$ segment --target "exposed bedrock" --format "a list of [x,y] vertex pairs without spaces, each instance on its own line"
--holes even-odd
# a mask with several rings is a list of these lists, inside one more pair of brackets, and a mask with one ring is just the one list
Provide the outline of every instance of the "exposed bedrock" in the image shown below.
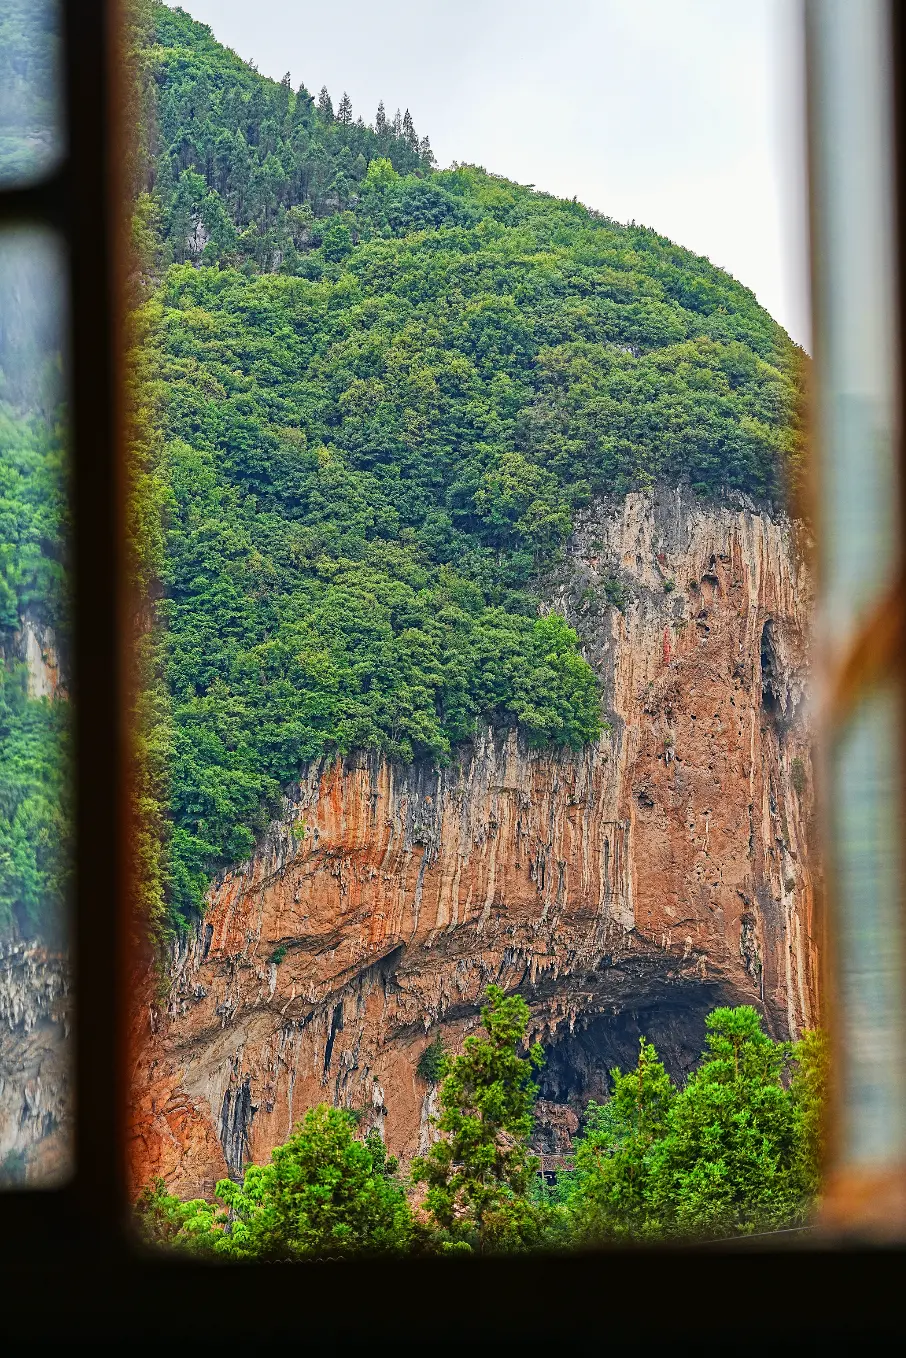
[[0,1186],[28,1183],[45,1187],[64,1181],[71,1167],[72,1112],[70,1092],[70,994],[68,962],[64,956],[35,942],[7,942],[0,951]]
[[214,883],[206,916],[172,959],[169,995],[158,1004],[149,981],[135,1016],[133,1173],[137,1186],[159,1172],[182,1195],[210,1190],[216,1178],[266,1158],[308,1106],[326,1099],[360,1111],[405,1158],[429,1142],[435,1093],[416,1073],[417,1057],[438,1030],[454,1049],[477,1024],[480,1001],[491,981],[526,997],[534,1031],[548,1049],[538,1147],[559,1148],[587,1099],[605,1094],[607,1067],[634,1061],[640,1033],[652,1037],[677,1076],[688,1071],[701,1048],[705,1013],[717,1003],[753,1002],[777,1036],[794,1035],[815,1018],[811,759],[805,701],[810,587],[795,524],[739,502],[704,502],[686,492],[664,491],[586,510],[547,592],[547,604],[567,613],[600,679],[609,730],[581,754],[528,750],[515,734],[484,729],[448,768],[404,767],[367,754],[312,766],[286,796],[284,811],[251,860]]

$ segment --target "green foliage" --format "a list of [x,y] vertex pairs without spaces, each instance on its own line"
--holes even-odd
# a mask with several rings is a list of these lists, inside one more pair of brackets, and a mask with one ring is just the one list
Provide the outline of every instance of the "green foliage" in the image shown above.
[[135,1204],[135,1224],[140,1237],[148,1247],[197,1253],[213,1252],[221,1241],[222,1229],[215,1209],[204,1200],[198,1199],[184,1202],[167,1192],[164,1180],[158,1177],[143,1189]]
[[777,1229],[804,1221],[819,1187],[821,1144],[820,1119],[825,1091],[826,1055],[822,1035],[810,1032],[795,1046],[768,1038],[754,1008],[718,1008],[709,1015],[706,1057],[679,1092],[673,1088],[651,1045],[642,1040],[637,1070],[626,1076],[613,1071],[614,1095],[604,1109],[591,1108],[589,1131],[576,1147],[577,1172],[570,1186],[569,1209],[579,1239],[654,1238],[669,1236],[718,1237]]
[[396,1161],[388,1156],[380,1136],[373,1129],[362,1141],[354,1137],[355,1122],[345,1111],[323,1105],[310,1110],[287,1143],[273,1151],[271,1165],[248,1167],[242,1186],[225,1179],[216,1186],[219,1199],[227,1206],[230,1229],[220,1244],[220,1251],[239,1258],[262,1257],[298,1258],[401,1251],[408,1246],[413,1228],[404,1190],[396,1178]]
[[[57,648],[65,654],[68,630],[68,606],[65,569],[66,514],[63,436],[58,408],[58,376],[52,347],[56,324],[47,314],[55,306],[53,270],[44,254],[13,238],[0,253],[0,510],[0,936],[40,937],[58,944],[64,923],[71,866],[70,744],[68,706],[64,699],[30,696],[27,665],[23,663],[25,629],[52,628]],[[32,303],[32,292],[42,280],[50,294],[42,305]]]
[[441,1035],[439,1030],[434,1039],[424,1048],[419,1057],[416,1067],[416,1073],[425,1083],[435,1084],[439,1082],[446,1071],[447,1061]]
[[529,1010],[521,996],[506,996],[498,986],[491,986],[481,1014],[486,1037],[473,1035],[466,1038],[462,1055],[450,1059],[440,1091],[441,1114],[436,1124],[445,1137],[434,1144],[426,1156],[413,1160],[413,1180],[427,1184],[424,1206],[446,1244],[470,1247],[484,1253],[520,1249],[539,1242],[544,1226],[530,1194],[539,1164],[526,1145],[532,1126],[532,1108],[538,1090],[531,1076],[544,1063],[541,1046],[534,1043],[525,1059],[517,1054],[528,1024]]
[[630,599],[626,587],[617,577],[612,576],[606,578],[603,582],[603,589],[607,602],[624,614]]
[[436,1063],[421,1078],[442,1077],[438,1142],[412,1165],[413,1184],[427,1184],[420,1215],[413,1216],[393,1160],[375,1129],[359,1139],[356,1114],[322,1105],[310,1110],[285,1145],[274,1150],[270,1165],[248,1167],[242,1184],[222,1180],[216,1187],[220,1206],[198,1200],[182,1204],[158,1179],[141,1193],[136,1209],[139,1231],[148,1244],[237,1259],[305,1259],[391,1252],[505,1252],[684,1237],[721,1237],[791,1226],[804,1221],[820,1189],[823,1111],[827,1078],[827,1046],[823,1034],[813,1030],[793,1045],[768,1038],[752,1008],[717,1009],[709,1015],[705,1058],[679,1091],[648,1041],[641,1039],[638,1062],[632,1072],[611,1071],[612,1094],[606,1103],[587,1108],[583,1135],[575,1143],[575,1167],[560,1174],[553,1190],[542,1183],[528,1146],[536,1088],[532,1076],[544,1061],[538,1043],[521,1057],[529,1016],[525,1001],[491,986],[482,1015],[485,1034],[466,1037],[463,1054],[450,1058],[436,1038],[421,1054]]
[[[662,237],[466,166],[436,173],[430,148],[406,116],[355,119],[349,102],[266,79],[187,15],[154,0],[136,0],[130,22],[136,69],[129,111],[137,133],[127,172],[133,197],[134,427],[130,516],[138,586],[154,599],[158,628],[140,640],[136,818],[143,909],[158,934],[180,927],[201,903],[214,871],[247,855],[307,760],[362,748],[442,763],[484,723],[519,727],[528,744],[581,748],[602,730],[597,684],[564,618],[538,614],[544,576],[569,536],[574,510],[590,497],[668,481],[776,498],[799,461],[800,353],[742,285]],[[0,361],[18,447],[0,490],[0,627],[13,628],[25,609],[62,596],[64,518],[56,476],[62,463],[46,373],[56,360],[43,332],[32,342],[5,326]],[[16,883],[58,870],[21,861],[31,822],[23,811],[20,830],[6,830]],[[30,796],[31,775],[7,797],[9,825]],[[16,5],[9,20],[31,53],[28,6]],[[625,609],[626,591],[616,580],[604,586],[608,602]]]
[[269,961],[275,965],[281,964],[287,955],[288,949],[286,945],[280,943],[273,951],[270,956]]
[[57,944],[63,931],[71,876],[71,800],[69,776],[69,715],[65,701],[29,698],[24,665],[0,660],[0,936],[40,937]]
[[[418,139],[410,122],[406,130],[385,123],[381,132],[352,117],[348,95],[341,102],[336,119],[326,89],[316,105],[303,84],[293,92],[287,75],[280,83],[262,77],[253,66],[216,42],[208,26],[193,21],[183,10],[144,0],[138,7],[144,22],[133,22],[140,81],[151,88],[153,113],[145,132],[145,186],[158,196],[166,226],[167,248],[174,261],[246,264],[257,270],[294,266],[311,233],[305,218],[293,215],[301,204],[310,204],[316,216],[330,215],[356,202],[369,163],[381,158],[402,173],[427,171],[434,162],[427,139]],[[317,235],[326,259],[336,262],[350,246],[349,232],[335,223]]]
[[796,1066],[790,1089],[796,1113],[797,1127],[798,1174],[806,1196],[813,1199],[819,1195],[825,1152],[824,1117],[828,1092],[830,1054],[827,1036],[821,1029],[812,1029],[805,1032],[793,1050]]
[[658,1198],[658,1165],[652,1156],[653,1149],[666,1134],[668,1117],[677,1092],[651,1044],[642,1038],[636,1069],[624,1075],[617,1069],[610,1071],[614,1088],[606,1105],[590,1104],[586,1114],[586,1130],[576,1147],[575,1170],[559,1177],[565,1179],[574,1232],[579,1240],[642,1238],[660,1234],[661,1220],[655,1204]]
[[270,1165],[248,1167],[242,1184],[222,1179],[215,1190],[226,1211],[201,1201],[184,1204],[167,1194],[161,1180],[144,1191],[137,1206],[139,1229],[147,1243],[175,1248],[188,1248],[236,1259],[299,1259],[400,1252],[414,1244],[413,1222],[403,1189],[396,1176],[397,1164],[373,1128],[363,1140],[354,1137],[355,1121],[345,1110],[322,1105],[309,1110],[288,1141],[274,1150]]

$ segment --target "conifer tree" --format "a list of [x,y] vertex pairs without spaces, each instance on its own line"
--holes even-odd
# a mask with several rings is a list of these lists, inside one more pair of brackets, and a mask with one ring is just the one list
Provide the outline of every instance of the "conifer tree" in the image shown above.
[[652,1044],[642,1038],[636,1069],[623,1075],[618,1068],[611,1069],[612,1091],[610,1099],[602,1106],[591,1102],[586,1113],[586,1133],[576,1144],[575,1167],[566,1184],[573,1230],[578,1242],[624,1237],[640,1238],[660,1234],[660,1221],[655,1206],[651,1150],[666,1133],[668,1113],[677,1093]]
[[667,1135],[652,1152],[653,1201],[667,1230],[686,1235],[717,1236],[775,1229],[792,1223],[803,1216],[807,1203],[807,1185],[803,1182],[800,1125],[795,1102],[784,1078],[793,1052],[789,1043],[775,1041],[764,1032],[759,1014],[750,1006],[716,1009],[708,1015],[706,1059],[692,1074],[670,1108]]
[[526,1058],[517,1054],[528,1027],[529,1009],[521,995],[505,996],[499,986],[488,988],[488,1002],[480,1012],[486,1036],[467,1036],[462,1054],[445,1063],[446,1074],[439,1095],[442,1112],[436,1125],[446,1136],[433,1145],[427,1155],[413,1160],[413,1178],[428,1185],[424,1206],[446,1238],[446,1247],[473,1248],[483,1252],[519,1249],[537,1242],[542,1230],[542,1214],[529,1197],[539,1162],[528,1152],[527,1141],[532,1129],[532,1111],[537,1092],[532,1076],[545,1060],[539,1043],[532,1045]]
[[326,86],[323,86],[318,97],[317,108],[320,118],[327,123],[332,123],[334,120],[334,110],[330,96]]
[[304,83],[300,83],[295,98],[292,117],[293,128],[303,125],[309,125],[314,102]]
[[411,1213],[396,1174],[397,1164],[374,1128],[361,1140],[356,1137],[354,1120],[347,1111],[323,1104],[308,1110],[286,1143],[273,1149],[270,1165],[247,1167],[242,1184],[226,1179],[217,1183],[216,1195],[227,1208],[226,1214],[203,1200],[182,1203],[167,1193],[160,1179],[143,1192],[137,1207],[139,1229],[148,1243],[212,1253],[240,1259],[301,1258],[404,1251],[413,1238]]
[[350,125],[353,121],[352,114],[352,105],[348,93],[344,91],[337,110],[337,121],[346,126]]
[[378,104],[375,120],[374,129],[377,135],[383,137],[387,135],[388,131],[388,124],[383,99]]
[[418,139],[414,127],[410,112],[407,108],[404,114],[402,122],[402,134],[407,142],[414,150],[418,151]]
[[284,126],[289,114],[292,90],[290,72],[286,71],[274,94],[274,112],[278,128],[282,134]]
[[398,137],[402,134],[402,117],[399,108],[397,108],[392,122],[391,129],[393,136]]

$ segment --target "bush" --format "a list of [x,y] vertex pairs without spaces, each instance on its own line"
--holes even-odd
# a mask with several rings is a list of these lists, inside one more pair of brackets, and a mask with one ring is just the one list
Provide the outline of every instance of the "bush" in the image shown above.
[[417,1076],[427,1083],[435,1084],[440,1081],[446,1071],[446,1056],[440,1032],[438,1032],[432,1042],[425,1047],[419,1057],[416,1068]]

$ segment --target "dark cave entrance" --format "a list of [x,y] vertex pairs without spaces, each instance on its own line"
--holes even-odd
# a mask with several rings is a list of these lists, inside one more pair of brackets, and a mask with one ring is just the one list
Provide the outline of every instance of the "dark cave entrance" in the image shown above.
[[[539,1102],[570,1107],[580,1118],[589,1100],[604,1102],[610,1093],[609,1070],[615,1066],[626,1072],[637,1064],[640,1037],[645,1037],[653,1043],[672,1078],[680,1085],[698,1062],[704,1045],[706,1015],[723,1000],[717,986],[701,985],[678,997],[663,998],[635,1007],[623,1007],[618,1013],[596,1014],[578,1018],[572,1032],[555,1033],[548,1042],[541,1038],[547,1060],[539,1076]],[[539,1124],[536,1149],[546,1150],[544,1126]]]
[[780,709],[780,703],[782,684],[772,622],[769,618],[763,626],[760,645],[760,655],[762,690],[762,707],[765,713],[771,716],[777,716]]

